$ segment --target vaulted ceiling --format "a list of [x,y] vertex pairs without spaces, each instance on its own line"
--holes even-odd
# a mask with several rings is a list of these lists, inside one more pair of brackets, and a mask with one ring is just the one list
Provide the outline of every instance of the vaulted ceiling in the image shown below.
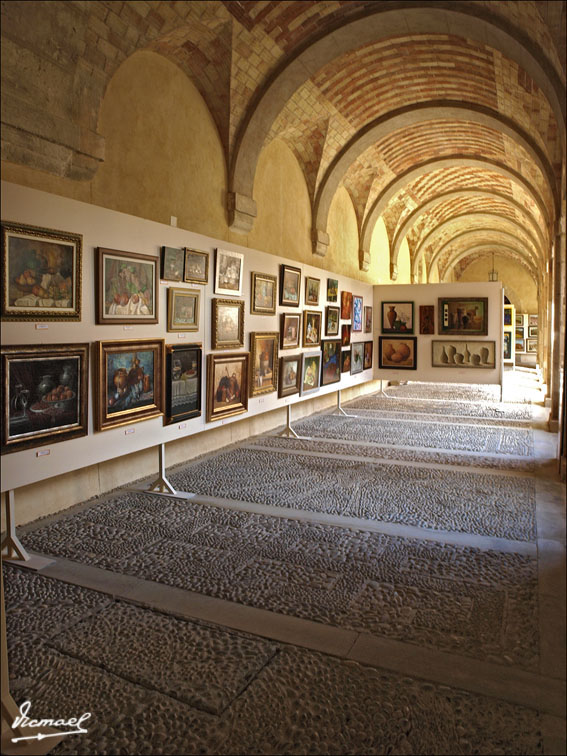
[[[313,253],[326,254],[328,209],[337,190],[344,186],[352,200],[359,228],[360,268],[368,269],[372,234],[377,220],[382,217],[388,234],[393,277],[401,244],[407,240],[413,272],[437,265],[441,275],[495,249],[519,261],[537,281],[548,257],[564,203],[565,139],[565,2],[452,1],[386,2],[364,0],[173,2],[149,2],[3,3],[3,46],[37,49],[62,71],[60,92],[51,94],[21,71],[19,81],[10,80],[10,69],[2,75],[18,105],[17,124],[13,105],[2,107],[7,159],[25,162],[18,129],[34,136],[32,148],[42,160],[44,169],[80,179],[93,174],[104,155],[103,139],[97,133],[98,115],[105,89],[121,62],[137,50],[148,49],[164,55],[183,69],[199,89],[215,121],[229,168],[229,209],[233,230],[246,232],[255,221],[254,178],[260,151],[274,139],[282,139],[294,153],[303,171],[313,208]],[[52,155],[54,142],[66,150],[64,169]],[[67,34],[59,28],[65,16]],[[48,123],[38,117],[49,111]],[[31,15],[37,30],[30,33]],[[57,8],[59,23],[51,20]]]

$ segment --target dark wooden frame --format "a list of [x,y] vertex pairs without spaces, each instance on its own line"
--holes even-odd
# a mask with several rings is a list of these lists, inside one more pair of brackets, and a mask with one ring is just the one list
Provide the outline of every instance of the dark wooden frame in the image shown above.
[[[202,344],[185,344],[183,345],[166,345],[165,416],[165,423],[170,424],[200,416],[202,411],[202,396],[201,392],[202,382]],[[187,409],[174,412],[173,383],[174,379],[173,372],[178,367],[173,364],[177,354],[180,359],[184,357],[186,352],[187,359],[193,359],[189,354],[194,353],[194,358],[196,366],[195,372],[195,376],[187,376],[195,379],[197,387],[197,396],[196,407],[192,409]]]

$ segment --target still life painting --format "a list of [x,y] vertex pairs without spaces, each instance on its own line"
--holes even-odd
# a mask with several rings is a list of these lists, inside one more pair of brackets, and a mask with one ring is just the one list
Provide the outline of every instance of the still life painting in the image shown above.
[[353,296],[351,292],[341,291],[341,319],[347,320],[351,320],[352,314],[353,300]]
[[300,302],[300,295],[301,273],[301,269],[282,263],[280,277],[280,305],[287,306],[293,306],[298,307]]
[[183,281],[185,253],[184,249],[162,246],[162,256],[161,279],[179,282]]
[[319,388],[320,375],[321,351],[303,353],[301,387],[301,395],[305,395],[318,390]]
[[414,329],[413,320],[413,310],[414,306],[413,302],[395,302],[387,301],[381,303],[382,311],[382,333],[405,333],[412,334]]
[[305,297],[305,304],[313,305],[317,306],[319,302],[320,279],[317,279],[312,277],[306,276]]
[[281,313],[280,340],[280,349],[290,349],[299,347],[301,318],[301,314],[297,314]]
[[188,248],[185,249],[184,281],[189,283],[206,284],[208,281],[209,257],[208,253]]
[[278,394],[279,398],[288,396],[299,393],[301,377],[301,355],[292,355],[280,357],[279,384]]
[[364,353],[364,342],[356,342],[351,345],[351,374],[361,373],[363,369]]
[[147,255],[118,251],[99,247],[97,251],[97,323],[106,324],[158,323],[158,258]]
[[364,370],[368,369],[372,367],[373,359],[373,341],[365,341],[364,344],[364,363],[363,368]]
[[321,385],[326,385],[340,381],[341,361],[341,340],[326,340],[322,342],[322,357],[321,380]]
[[277,362],[278,358],[278,342],[279,334],[275,332],[250,333],[251,359],[251,387],[250,396],[255,396],[276,391],[278,382]]
[[201,415],[201,375],[202,353],[201,346],[196,344],[189,345],[166,345],[166,423],[169,424]]
[[365,325],[364,330],[366,333],[372,332],[373,316],[373,310],[372,306],[364,306]]
[[199,290],[168,288],[168,322],[167,331],[172,332],[197,331],[199,328],[200,293]]
[[209,354],[207,358],[207,422],[228,417],[246,412],[248,408],[248,385],[249,353],[235,353],[227,355]]
[[327,306],[326,311],[326,326],[325,331],[327,336],[337,336],[339,332],[339,318],[340,312],[339,307],[331,306]]
[[303,314],[303,347],[311,347],[320,345],[321,341],[321,334],[322,316],[321,312],[306,310]]
[[327,301],[332,302],[338,302],[338,280],[329,278],[327,280]]
[[420,334],[429,335],[434,334],[434,305],[420,305],[419,310],[419,315],[420,321],[419,332]]
[[[478,298],[439,298],[438,302],[439,318],[439,335],[488,335],[488,297]],[[510,315],[510,326],[512,321]]]
[[391,337],[379,336],[378,354],[379,368],[382,369],[390,368],[403,369],[409,369],[413,370],[417,369],[417,349],[416,347],[417,337]]
[[251,286],[252,292],[250,307],[251,314],[258,314],[262,315],[275,314],[276,306],[277,277],[272,275],[256,272],[252,272]]
[[244,346],[244,300],[227,300],[214,298],[212,301],[212,320],[211,343],[212,349],[224,349]]
[[220,294],[240,296],[242,293],[242,279],[244,255],[240,253],[216,248],[216,262],[214,290],[216,294]]
[[[433,340],[432,345],[432,367],[453,367],[486,369],[495,367],[495,341],[447,340],[441,341]],[[510,333],[510,345],[511,343],[511,331]]]

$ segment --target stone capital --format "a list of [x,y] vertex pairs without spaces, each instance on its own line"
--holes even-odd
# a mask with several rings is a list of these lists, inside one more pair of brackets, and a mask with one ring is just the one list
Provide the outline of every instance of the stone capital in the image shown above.
[[396,280],[398,275],[398,267],[396,263],[391,263],[390,266],[390,279],[392,280]]
[[233,232],[246,233],[251,231],[253,227],[254,221],[257,216],[257,206],[253,198],[236,192],[227,192],[227,207],[229,215],[229,226]]
[[369,251],[368,251],[363,248],[359,248],[359,269],[362,271],[368,271],[370,267],[370,255]]
[[313,254],[317,256],[323,257],[326,255],[327,251],[330,241],[330,237],[326,232],[319,229],[315,228],[312,233]]

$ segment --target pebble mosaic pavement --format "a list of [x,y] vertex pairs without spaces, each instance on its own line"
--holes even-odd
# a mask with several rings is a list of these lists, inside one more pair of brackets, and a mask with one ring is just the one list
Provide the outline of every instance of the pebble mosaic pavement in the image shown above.
[[22,534],[22,543],[31,551],[67,558],[109,570],[267,610],[491,661],[534,669],[538,663],[537,576],[535,559],[527,556],[339,528],[226,509],[142,493],[124,492],[93,504],[88,509]]
[[[5,566],[11,686],[16,701],[33,700],[33,712],[37,717],[56,716],[68,718],[91,711],[87,734],[68,737],[53,749],[54,754],[311,754],[464,753],[539,754],[543,752],[540,715],[536,711],[458,689],[368,667],[314,652],[212,627],[113,600],[94,592]],[[18,621],[25,615],[32,623],[25,642],[27,661],[22,670]],[[172,635],[178,654],[165,654],[158,641]],[[181,683],[172,691],[169,680]],[[51,610],[63,607],[59,616]]]
[[533,414],[531,406],[523,404],[505,404],[497,402],[485,402],[461,401],[453,400],[449,403],[445,400],[432,399],[425,400],[406,398],[392,393],[394,387],[390,387],[384,396],[380,393],[363,396],[351,401],[348,405],[349,411],[362,409],[389,412],[402,412],[433,415],[448,415],[459,416],[459,422],[470,418],[504,422],[509,421],[531,421]]

